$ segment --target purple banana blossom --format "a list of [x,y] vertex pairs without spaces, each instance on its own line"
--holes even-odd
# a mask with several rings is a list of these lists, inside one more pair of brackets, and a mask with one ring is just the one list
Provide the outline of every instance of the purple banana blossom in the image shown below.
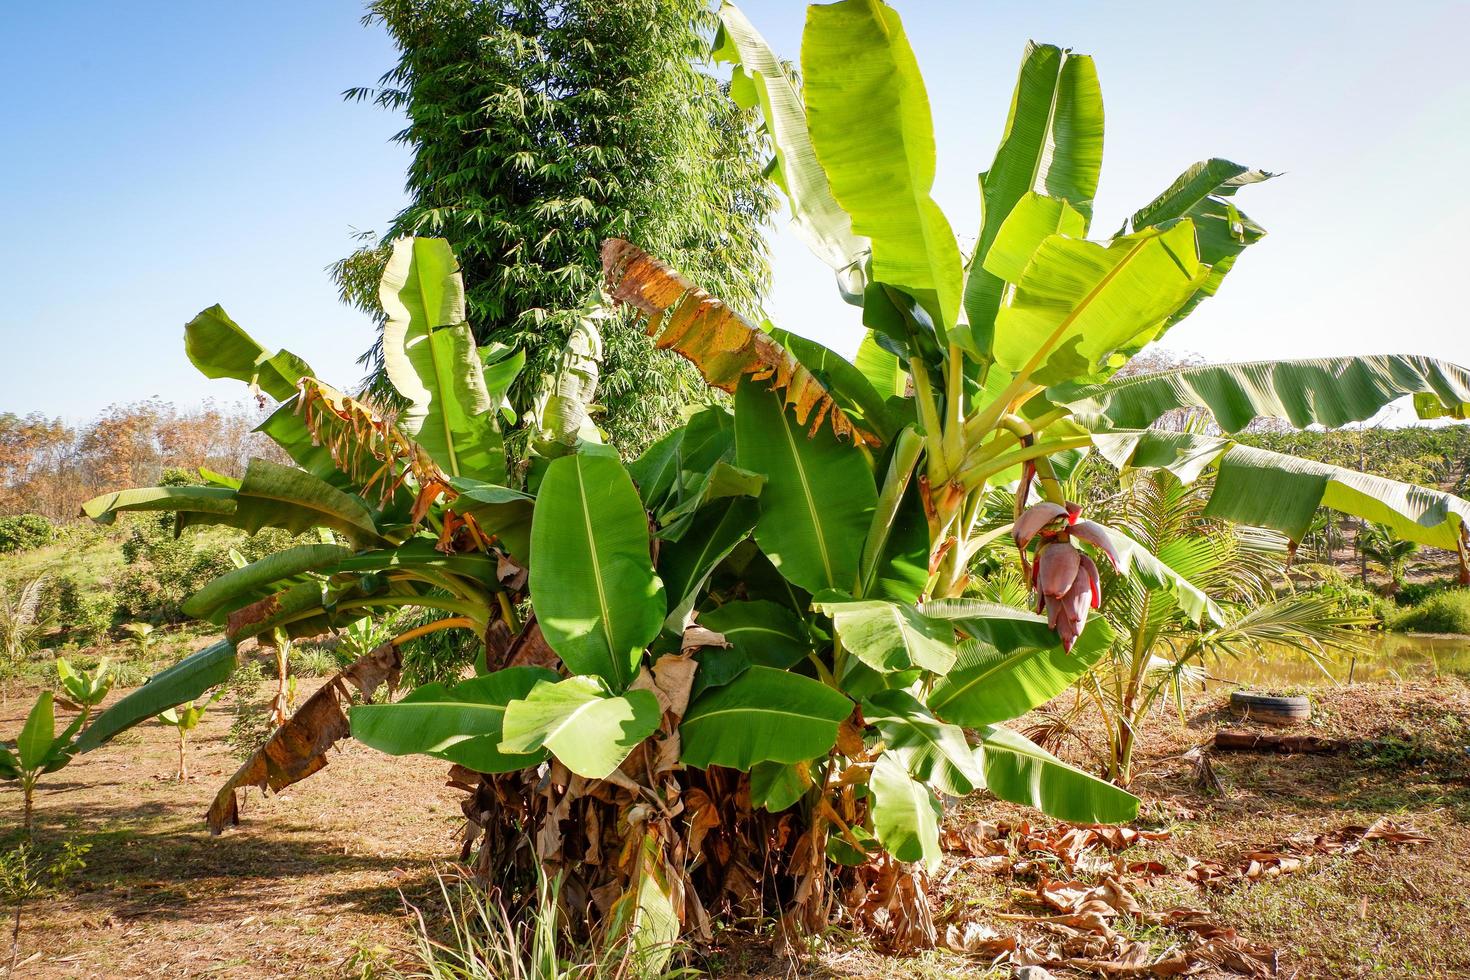
[[1025,566],[1025,549],[1032,539],[1041,537],[1034,564],[1029,570],[1032,587],[1038,592],[1038,612],[1045,611],[1049,627],[1059,634],[1065,651],[1070,652],[1085,624],[1089,608],[1099,608],[1101,603],[1100,577],[1096,562],[1076,548],[1071,539],[1075,537],[1101,550],[1116,567],[1118,555],[1103,527],[1091,521],[1079,520],[1080,507],[1072,502],[1064,505],[1044,501],[1027,509],[1015,522],[1014,536]]

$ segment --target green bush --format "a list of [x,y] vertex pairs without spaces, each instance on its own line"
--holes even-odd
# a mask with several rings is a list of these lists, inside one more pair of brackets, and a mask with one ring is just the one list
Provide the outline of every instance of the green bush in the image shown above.
[[1402,611],[1391,620],[1391,628],[1399,631],[1470,634],[1470,589],[1454,589],[1432,595],[1420,605]]
[[1419,606],[1432,596],[1458,587],[1458,581],[1453,578],[1442,578],[1423,582],[1407,583],[1395,594],[1394,599],[1397,604],[1402,607]]
[[171,528],[151,521],[138,521],[121,547],[127,566],[116,584],[117,608],[129,618],[157,624],[183,621],[181,606],[187,598],[211,580],[235,567],[232,550],[249,563],[292,544],[291,536],[281,531],[265,530],[254,536],[189,533],[179,537],[174,536]]
[[0,517],[0,554],[32,550],[50,543],[56,536],[56,528],[47,518],[33,513],[9,517]]
[[62,576],[50,582],[47,602],[54,611],[56,621],[67,640],[79,643],[92,643],[102,638],[111,630],[118,605],[117,599],[110,589],[100,585],[83,586],[70,576]]

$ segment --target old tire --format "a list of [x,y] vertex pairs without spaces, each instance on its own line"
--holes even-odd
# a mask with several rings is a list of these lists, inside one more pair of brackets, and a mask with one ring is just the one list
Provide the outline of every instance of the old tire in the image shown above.
[[1231,694],[1231,705],[1236,715],[1246,720],[1281,726],[1300,724],[1311,718],[1311,707],[1309,699],[1303,696],[1274,696],[1238,691]]

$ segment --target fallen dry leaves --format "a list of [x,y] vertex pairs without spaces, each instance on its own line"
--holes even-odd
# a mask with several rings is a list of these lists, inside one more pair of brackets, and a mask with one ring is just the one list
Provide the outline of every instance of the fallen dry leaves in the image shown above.
[[[1253,882],[1303,870],[1319,856],[1353,854],[1370,840],[1397,845],[1418,845],[1431,839],[1385,817],[1368,826],[1350,825],[1316,834],[1297,834],[1273,845],[1247,848],[1233,864],[1187,859],[1185,871],[1175,873],[1159,860],[1133,860],[1122,853],[1136,845],[1165,841],[1171,834],[1120,826],[1050,825],[980,821],[945,830],[940,843],[959,860],[943,879],[946,883],[963,871],[1037,876],[1037,885],[1017,895],[1043,907],[1037,914],[1003,914],[996,918],[1028,925],[1023,937],[1004,936],[990,926],[974,921],[949,923],[943,930],[944,945],[956,952],[1050,969],[1069,968],[1112,977],[1189,975],[1213,968],[1255,978],[1276,977],[1279,967],[1276,950],[1244,939],[1234,928],[1214,921],[1205,910],[1179,907],[1156,911],[1149,908],[1140,887],[1164,876],[1177,876],[1201,888]],[[1128,935],[1128,928],[1139,925],[1169,930],[1170,943],[1142,943]]]

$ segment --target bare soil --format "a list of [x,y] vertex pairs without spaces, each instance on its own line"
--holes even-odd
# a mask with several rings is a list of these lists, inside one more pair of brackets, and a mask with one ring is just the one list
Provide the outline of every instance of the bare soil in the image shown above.
[[[434,864],[455,857],[459,822],[458,795],[444,785],[444,765],[429,759],[391,759],[349,741],[324,771],[274,798],[250,797],[240,828],[211,839],[201,818],[216,789],[238,764],[224,741],[230,714],[218,706],[191,738],[189,782],[174,783],[174,730],[152,723],[54,774],[39,793],[37,832],[42,841],[69,838],[91,845],[86,869],[56,894],[28,908],[21,938],[21,977],[369,977],[406,960],[412,921],[404,901],[432,906]],[[1239,931],[1242,940],[1276,949],[1282,977],[1470,977],[1470,941],[1464,934],[1470,894],[1470,686],[1447,676],[1433,683],[1364,685],[1313,692],[1316,716],[1301,732],[1365,741],[1355,754],[1290,756],[1219,753],[1212,758],[1224,795],[1208,795],[1196,786],[1194,765],[1178,757],[1223,726],[1243,727],[1225,712],[1223,695],[1201,694],[1190,703],[1187,722],[1160,716],[1144,735],[1137,791],[1146,801],[1140,829],[1169,832],[1166,840],[1138,842],[1120,854],[1126,864],[1155,863],[1155,873],[1130,878],[1130,887],[1146,909],[1193,908]],[[726,932],[695,960],[715,976],[869,978],[1010,977],[1013,968],[992,954],[884,955],[869,939],[834,929],[799,952],[776,952],[767,928]],[[1037,859],[964,864],[967,855],[955,853],[935,877],[932,902],[938,924],[978,920],[1027,947],[1048,941],[1047,924],[998,917],[1051,915],[1037,900],[1037,884],[1063,875],[1096,882],[1114,873],[1096,863],[1067,870]],[[1200,887],[1186,876],[1193,860],[1239,869],[1250,852],[1269,852],[1294,835],[1326,834],[1387,816],[1429,838],[1426,843],[1369,842],[1343,853],[1316,854],[1300,866]],[[1016,807],[977,798],[950,808],[949,826],[1052,824]],[[1188,943],[1186,933],[1123,916],[1112,927],[1163,957]],[[14,842],[20,814],[19,793],[0,791],[0,846]],[[26,705],[14,697],[0,712],[0,731],[15,732]],[[1058,750],[1078,765],[1089,764],[1081,739]],[[1212,967],[1202,977],[1238,976]],[[1056,976],[1099,975],[1058,968]]]

